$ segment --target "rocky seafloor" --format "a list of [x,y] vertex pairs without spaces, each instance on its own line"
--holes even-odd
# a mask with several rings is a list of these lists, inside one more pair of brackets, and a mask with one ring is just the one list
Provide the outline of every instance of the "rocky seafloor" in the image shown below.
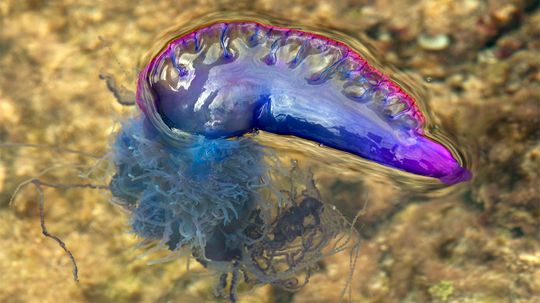
[[[400,196],[399,189],[382,189],[368,181],[345,181],[322,175],[320,179],[345,214],[359,209],[358,197],[368,191],[370,200],[360,217],[361,249],[352,284],[352,302],[540,302],[540,18],[539,1],[466,0],[460,1],[438,0],[301,1],[285,0],[223,1],[77,1],[4,0],[0,2],[0,141],[58,146],[103,156],[119,120],[130,111],[119,106],[98,76],[103,70],[116,76],[121,84],[133,89],[138,62],[160,32],[177,22],[215,11],[244,10],[263,12],[361,35],[377,49],[377,57],[407,73],[427,88],[429,105],[442,128],[459,138],[469,152],[475,176],[471,182],[462,185],[458,193],[425,200],[414,195]],[[48,229],[61,237],[76,256],[80,271],[80,284],[71,281],[70,261],[55,243],[41,235],[36,192],[30,186],[20,193],[12,206],[9,201],[18,184],[53,166],[45,178],[51,182],[69,182],[78,179],[73,165],[92,165],[96,158],[47,148],[2,146],[0,152],[0,302],[219,302],[213,295],[214,278],[194,263],[190,272],[182,261],[150,265],[135,246],[137,239],[128,232],[127,216],[109,203],[108,193],[85,189],[45,190]],[[349,255],[339,253],[324,260],[308,285],[292,295],[267,285],[242,294],[238,302],[335,303],[348,276]]]

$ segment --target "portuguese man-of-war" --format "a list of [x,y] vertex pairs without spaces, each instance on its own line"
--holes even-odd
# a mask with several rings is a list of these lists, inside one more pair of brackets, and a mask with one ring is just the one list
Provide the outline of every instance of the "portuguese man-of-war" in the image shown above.
[[[113,174],[108,165],[104,172],[109,184],[80,183],[60,184],[39,180],[49,169],[19,185],[10,203],[21,188],[29,184],[35,185],[39,195],[40,221],[43,235],[56,241],[72,260],[74,280],[78,281],[78,268],[74,256],[61,239],[48,231],[45,225],[43,188],[84,188],[110,190],[114,202],[129,212],[131,231],[142,239],[143,247],[172,251],[171,257],[192,256],[203,266],[218,272],[216,294],[236,303],[238,284],[269,285],[295,291],[307,283],[323,258],[349,249],[351,272],[342,293],[349,289],[360,240],[354,225],[358,215],[351,221],[320,193],[312,169],[274,146],[266,146],[262,135],[284,138],[288,141],[311,141],[356,158],[362,158],[388,168],[453,184],[469,180],[472,175],[451,145],[437,141],[429,131],[424,113],[411,95],[366,60],[355,47],[317,33],[269,25],[264,19],[252,18],[257,21],[237,21],[214,18],[198,27],[175,33],[147,63],[139,74],[136,94],[116,85],[114,77],[104,74],[100,75],[121,105],[138,105],[133,115],[122,122],[112,141],[110,152],[104,157],[59,147],[57,151],[112,161]],[[0,147],[23,146],[41,149],[41,145],[0,143]]]
[[427,136],[423,128],[425,120],[414,100],[395,83],[374,68],[356,52],[345,44],[309,32],[266,25],[257,22],[217,21],[172,38],[139,74],[136,102],[142,113],[125,121],[117,135],[111,152],[116,171],[109,186],[116,202],[131,212],[131,225],[134,232],[146,241],[156,241],[172,251],[187,251],[205,266],[219,269],[222,273],[219,284],[220,293],[229,284],[229,301],[236,301],[236,287],[240,274],[247,283],[276,285],[288,289],[295,289],[307,282],[318,261],[327,255],[356,245],[352,225],[336,209],[323,202],[311,174],[294,161],[289,167],[278,161],[273,151],[258,143],[254,134],[258,130],[279,135],[286,135],[317,142],[331,148],[356,155],[389,167],[419,175],[436,178],[448,184],[469,180],[470,174],[444,145]]

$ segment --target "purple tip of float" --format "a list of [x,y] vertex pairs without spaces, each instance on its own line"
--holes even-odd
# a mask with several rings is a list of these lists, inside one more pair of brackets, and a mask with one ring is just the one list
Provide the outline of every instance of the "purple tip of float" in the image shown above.
[[458,167],[452,171],[452,173],[447,175],[440,178],[440,181],[446,184],[451,185],[462,182],[464,182],[468,181],[472,179],[472,175],[471,171],[465,168],[461,167]]
[[425,118],[415,100],[390,79],[374,68],[353,49],[343,43],[317,34],[291,29],[269,26],[253,22],[220,22],[203,27],[169,41],[168,45],[154,57],[140,74],[137,93],[137,104],[155,126],[165,131],[169,129],[216,138],[239,136],[257,129],[277,134],[290,135],[317,142],[326,146],[351,153],[387,166],[423,176],[433,177],[448,185],[471,179],[471,173],[460,165],[446,146],[424,135]]
[[470,180],[472,176],[471,172],[466,168],[462,167],[460,163],[456,160],[448,149],[440,143],[423,135],[418,135],[416,143],[400,149],[395,153],[399,158],[402,154],[405,161],[398,161],[395,165],[401,165],[404,170],[417,174],[427,176],[438,178],[443,183],[450,185]]

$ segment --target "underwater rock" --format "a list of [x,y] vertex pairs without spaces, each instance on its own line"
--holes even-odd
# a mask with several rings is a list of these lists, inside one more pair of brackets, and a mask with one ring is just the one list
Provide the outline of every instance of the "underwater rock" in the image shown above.
[[423,34],[418,37],[418,42],[420,46],[424,49],[434,51],[439,51],[444,49],[448,47],[450,43],[450,38],[446,35],[440,35],[430,36]]

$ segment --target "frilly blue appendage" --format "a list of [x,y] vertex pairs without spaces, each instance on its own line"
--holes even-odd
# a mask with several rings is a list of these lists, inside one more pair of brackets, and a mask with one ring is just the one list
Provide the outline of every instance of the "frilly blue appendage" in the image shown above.
[[296,289],[306,283],[299,281],[300,277],[307,278],[317,262],[327,255],[340,251],[356,243],[350,223],[333,207],[329,207],[322,202],[310,173],[302,170],[294,161],[290,168],[283,167],[271,151],[260,146],[250,137],[231,139],[208,139],[203,136],[194,135],[181,146],[171,146],[161,137],[143,115],[126,121],[116,138],[113,150],[113,160],[117,170],[110,184],[111,191],[117,203],[132,212],[131,225],[134,233],[146,240],[153,240],[164,245],[171,251],[188,251],[203,265],[242,273],[247,281],[254,284],[274,284],[289,289]]
[[164,241],[172,249],[185,246],[201,249],[205,247],[209,236],[213,233],[216,226],[224,226],[247,215],[252,207],[260,181],[260,176],[265,174],[265,168],[260,164],[261,152],[257,146],[246,140],[208,140],[201,136],[195,136],[191,142],[180,148],[166,145],[145,122],[144,118],[136,118],[125,123],[115,142],[113,157],[118,170],[111,183],[111,190],[116,199],[121,199],[126,206],[133,211],[132,224],[134,232],[144,238]]

